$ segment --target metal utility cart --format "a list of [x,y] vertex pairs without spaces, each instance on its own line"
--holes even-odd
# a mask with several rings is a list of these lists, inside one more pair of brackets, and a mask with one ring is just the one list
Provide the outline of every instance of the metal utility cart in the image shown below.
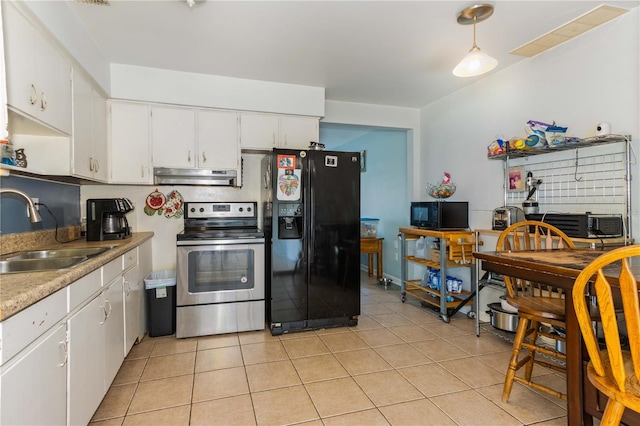
[[[401,254],[402,258],[401,267],[401,292],[402,302],[406,301],[407,294],[420,300],[424,306],[429,305],[439,309],[441,319],[448,323],[451,317],[470,301],[474,301],[478,291],[475,262],[472,253],[476,246],[476,232],[467,230],[447,230],[440,231],[415,228],[400,228],[399,232],[401,240]],[[441,284],[438,290],[421,285],[421,279],[409,279],[407,271],[409,262],[426,267],[440,269]],[[471,291],[463,291],[459,293],[448,293],[446,284],[447,268],[470,267]],[[439,242],[439,249],[434,248],[423,258],[407,255],[407,240],[416,240],[420,237],[429,237],[435,239]],[[476,330],[478,327],[478,318],[475,308],[468,313],[469,318],[476,318]]]

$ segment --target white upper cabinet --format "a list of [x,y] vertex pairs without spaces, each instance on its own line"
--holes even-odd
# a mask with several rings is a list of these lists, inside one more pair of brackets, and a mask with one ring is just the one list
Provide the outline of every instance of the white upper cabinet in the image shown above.
[[279,124],[277,115],[251,113],[242,113],[240,118],[241,128],[240,132],[241,144],[242,149],[251,149],[270,150],[278,147],[278,128]]
[[[37,28],[10,2],[2,2],[5,50],[7,90],[7,102],[11,110],[15,111],[62,134],[70,134],[72,121],[71,116],[71,66],[62,53],[48,40],[41,30]],[[15,133],[17,129],[9,129]]]
[[282,116],[279,121],[279,148],[302,149],[308,149],[310,142],[319,142],[319,119],[310,117],[288,117]]
[[242,149],[247,149],[270,150],[274,148],[308,149],[311,141],[317,142],[319,137],[319,119],[312,117],[281,116],[272,114],[246,113],[241,113],[241,145]]
[[109,182],[114,183],[143,184],[153,184],[153,174],[151,162],[151,151],[149,130],[150,126],[150,110],[148,105],[143,104],[115,101],[110,101],[110,127],[110,170],[111,176]]
[[217,111],[199,110],[197,113],[197,140],[196,146],[198,155],[195,167],[220,170],[238,169],[241,161],[239,139],[238,116],[237,112]]
[[235,169],[239,168],[240,160],[240,154],[238,136],[238,122],[237,113],[228,111],[201,110],[182,108],[152,107],[152,129],[153,167],[184,168],[197,168],[223,170]]
[[159,107],[153,106],[151,110],[153,157],[153,167],[190,168],[195,167],[197,154],[195,144],[195,110],[184,108],[175,108]]
[[106,99],[100,95],[80,72],[76,71],[73,75],[73,130],[72,134],[73,148],[72,175],[91,179],[99,181],[106,182],[108,178],[107,114]]

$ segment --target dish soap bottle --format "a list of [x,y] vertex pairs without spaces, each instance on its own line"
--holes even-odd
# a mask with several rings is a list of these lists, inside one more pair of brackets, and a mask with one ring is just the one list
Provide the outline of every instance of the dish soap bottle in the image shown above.
[[16,158],[14,150],[10,138],[0,140],[0,145],[2,153],[2,157],[1,161],[3,165],[4,164],[14,166],[16,165]]

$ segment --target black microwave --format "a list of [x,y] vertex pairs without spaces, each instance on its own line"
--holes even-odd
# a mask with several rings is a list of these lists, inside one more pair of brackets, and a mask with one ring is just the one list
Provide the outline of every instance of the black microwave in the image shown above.
[[421,202],[411,202],[410,219],[410,225],[418,228],[439,230],[440,229],[466,229],[469,227],[468,214],[468,202],[430,201],[425,201]]

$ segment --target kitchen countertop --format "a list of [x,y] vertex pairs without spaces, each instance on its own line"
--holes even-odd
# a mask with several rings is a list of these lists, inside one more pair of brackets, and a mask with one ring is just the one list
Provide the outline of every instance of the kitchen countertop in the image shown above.
[[111,246],[115,247],[72,268],[63,270],[6,274],[0,275],[0,322],[4,320],[74,282],[79,279],[145,242],[153,237],[154,232],[133,233],[132,237],[122,240],[98,241],[87,241],[83,238],[72,242],[64,243],[51,243],[41,246],[22,247],[18,250],[89,247]]

